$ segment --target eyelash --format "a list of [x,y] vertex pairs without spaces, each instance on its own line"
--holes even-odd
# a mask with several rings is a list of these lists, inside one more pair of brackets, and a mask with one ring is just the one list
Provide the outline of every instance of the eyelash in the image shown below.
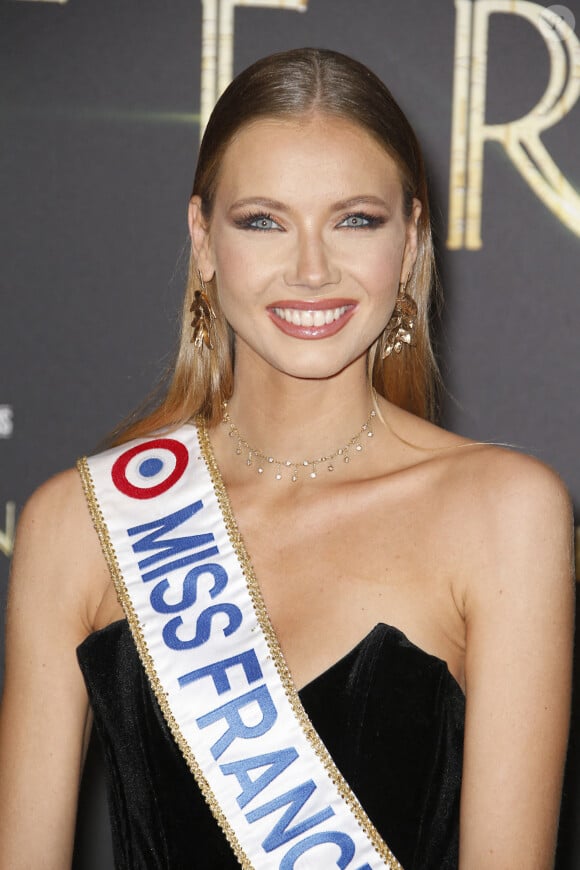
[[[256,212],[247,214],[236,218],[234,222],[237,227],[253,231],[262,232],[268,232],[280,230],[278,223],[270,214],[261,212]],[[385,224],[386,220],[383,216],[372,215],[362,212],[355,212],[349,214],[338,223],[337,227],[349,229],[373,229]],[[349,225],[347,222],[355,218],[364,220],[366,223],[357,226]],[[268,221],[277,225],[270,227],[260,227],[255,224],[260,221]]]
[[275,230],[279,228],[278,226],[274,227],[264,227],[256,226],[255,223],[259,221],[270,221],[275,224],[278,224],[273,217],[267,213],[258,212],[254,213],[249,213],[236,218],[234,222],[236,226],[242,229],[246,229],[259,232],[267,232]]
[[[345,228],[354,229],[372,229],[384,225],[386,220],[383,216],[373,215],[362,212],[356,212],[347,215],[339,224],[339,226],[346,225]],[[362,219],[367,222],[361,226],[349,226],[347,222],[354,218]]]

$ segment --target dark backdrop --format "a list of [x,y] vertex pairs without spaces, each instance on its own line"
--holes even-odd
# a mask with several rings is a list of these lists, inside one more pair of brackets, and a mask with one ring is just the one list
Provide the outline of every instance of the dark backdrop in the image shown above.
[[[469,436],[514,444],[557,468],[580,504],[580,469],[578,458],[580,356],[578,352],[579,295],[580,171],[578,166],[580,45],[576,31],[580,0],[559,6],[504,0],[301,0],[203,0],[0,0],[0,605],[5,596],[14,520],[33,488],[95,445],[148,391],[173,350],[186,263],[186,212],[199,136],[201,109],[205,112],[230,74],[270,51],[303,45],[319,45],[344,51],[366,62],[387,82],[407,112],[424,145],[429,169],[440,268],[447,302],[438,331],[439,354],[448,390],[443,423]],[[112,866],[99,760],[93,749],[85,776],[75,866],[81,870]],[[558,861],[559,870],[580,867],[578,707],[575,703]],[[225,32],[217,49],[209,36],[218,12],[234,24],[230,52]],[[202,102],[201,51],[205,58]]]

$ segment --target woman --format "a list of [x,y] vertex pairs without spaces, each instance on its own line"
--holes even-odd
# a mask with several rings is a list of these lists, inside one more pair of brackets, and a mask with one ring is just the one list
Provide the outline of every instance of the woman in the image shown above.
[[572,620],[570,506],[561,481],[536,460],[450,434],[433,424],[436,372],[429,342],[428,315],[433,265],[425,174],[415,135],[386,88],[364,66],[337,53],[306,48],[266,58],[239,75],[217,104],[202,143],[189,215],[193,252],[180,351],[167,396],[153,413],[123,431],[114,450],[79,466],[50,481],[35,494],[22,515],[11,586],[1,743],[0,868],[61,868],[70,865],[77,790],[91,718],[77,652],[108,761],[116,859],[118,867],[377,867],[542,870],[552,867],[568,722]]

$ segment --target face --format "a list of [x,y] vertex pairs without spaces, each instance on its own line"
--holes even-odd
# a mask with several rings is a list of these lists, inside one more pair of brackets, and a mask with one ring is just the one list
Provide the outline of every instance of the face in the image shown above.
[[193,198],[190,208],[190,225],[196,258],[204,281],[216,277],[220,305],[236,336],[236,365],[269,365],[279,372],[299,378],[327,378],[352,365],[365,365],[365,353],[383,329],[393,310],[399,283],[410,274],[416,254],[416,226],[421,206],[416,200],[411,220],[404,219],[402,188],[396,163],[365,130],[346,120],[317,115],[307,120],[262,119],[243,128],[226,150],[220,171],[210,226],[203,221],[198,197]]

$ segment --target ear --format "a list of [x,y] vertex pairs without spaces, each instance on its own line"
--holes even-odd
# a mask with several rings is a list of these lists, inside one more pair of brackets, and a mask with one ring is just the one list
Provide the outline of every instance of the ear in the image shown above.
[[405,245],[401,271],[401,282],[405,283],[410,275],[414,267],[417,255],[418,243],[418,223],[422,209],[421,202],[414,197],[411,216],[407,224]]
[[188,211],[188,222],[192,245],[193,253],[200,273],[204,281],[207,282],[213,278],[215,271],[212,258],[209,234],[209,227],[203,215],[201,199],[198,195],[194,195],[190,201]]

